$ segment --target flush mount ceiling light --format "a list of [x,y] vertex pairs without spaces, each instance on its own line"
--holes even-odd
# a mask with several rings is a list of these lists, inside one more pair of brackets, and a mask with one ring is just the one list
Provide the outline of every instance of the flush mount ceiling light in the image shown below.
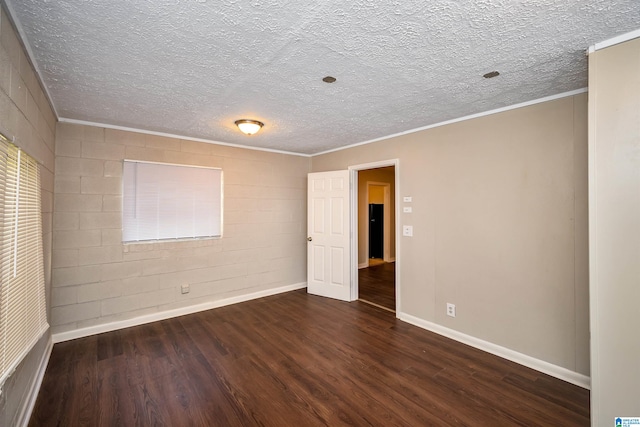
[[264,125],[262,122],[254,120],[246,119],[243,119],[235,121],[235,125],[240,129],[240,131],[247,135],[252,135],[257,133]]

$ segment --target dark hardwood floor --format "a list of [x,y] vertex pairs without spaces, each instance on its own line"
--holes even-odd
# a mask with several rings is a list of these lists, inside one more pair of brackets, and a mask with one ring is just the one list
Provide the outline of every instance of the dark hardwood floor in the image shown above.
[[358,293],[359,299],[386,308],[395,312],[396,307],[395,294],[395,262],[389,263],[383,262],[372,266],[358,270]]
[[347,303],[310,295],[300,290],[164,321],[55,344],[29,426],[369,426],[589,426],[589,395],[588,391],[397,320],[392,313],[360,302]]

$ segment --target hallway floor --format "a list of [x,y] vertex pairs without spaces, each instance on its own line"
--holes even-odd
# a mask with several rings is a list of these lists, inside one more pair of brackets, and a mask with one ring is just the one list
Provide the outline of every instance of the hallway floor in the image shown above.
[[359,300],[395,312],[396,305],[395,298],[395,262],[387,263],[381,260],[370,259],[368,268],[359,269],[358,273],[359,277],[358,294]]

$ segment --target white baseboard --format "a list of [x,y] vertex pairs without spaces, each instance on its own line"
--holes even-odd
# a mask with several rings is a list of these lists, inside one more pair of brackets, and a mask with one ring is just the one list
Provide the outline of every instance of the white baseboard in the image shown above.
[[590,390],[591,384],[590,377],[584,375],[556,365],[549,363],[515,351],[434,323],[416,317],[402,312],[399,312],[397,317],[401,320],[430,331],[463,343],[495,355],[522,365],[565,381],[583,388]]
[[207,302],[177,309],[169,310],[115,322],[107,323],[65,332],[58,333],[53,335],[53,342],[57,343],[98,334],[140,325],[167,319],[234,304],[268,296],[305,288],[307,287],[307,282],[270,289],[224,299]]
[[21,410],[20,415],[17,420],[17,426],[27,427],[38,396],[39,392],[46,370],[53,347],[53,341],[50,335],[47,345],[39,363],[37,375],[34,378],[30,387],[27,400],[23,402],[23,406]]

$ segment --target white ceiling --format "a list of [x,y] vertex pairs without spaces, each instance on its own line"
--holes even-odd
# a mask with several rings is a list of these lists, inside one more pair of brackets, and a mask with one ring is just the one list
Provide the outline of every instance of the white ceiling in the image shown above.
[[[640,0],[439,0],[353,1],[251,0],[4,0],[27,44],[59,117],[296,153],[311,154],[366,141],[473,114],[587,87],[587,62],[585,51],[592,44],[640,28]],[[259,134],[249,137],[240,134],[233,124],[239,118],[261,119],[266,126]],[[485,80],[482,75],[497,69],[501,76]],[[321,81],[328,74],[338,79],[330,85]]]

